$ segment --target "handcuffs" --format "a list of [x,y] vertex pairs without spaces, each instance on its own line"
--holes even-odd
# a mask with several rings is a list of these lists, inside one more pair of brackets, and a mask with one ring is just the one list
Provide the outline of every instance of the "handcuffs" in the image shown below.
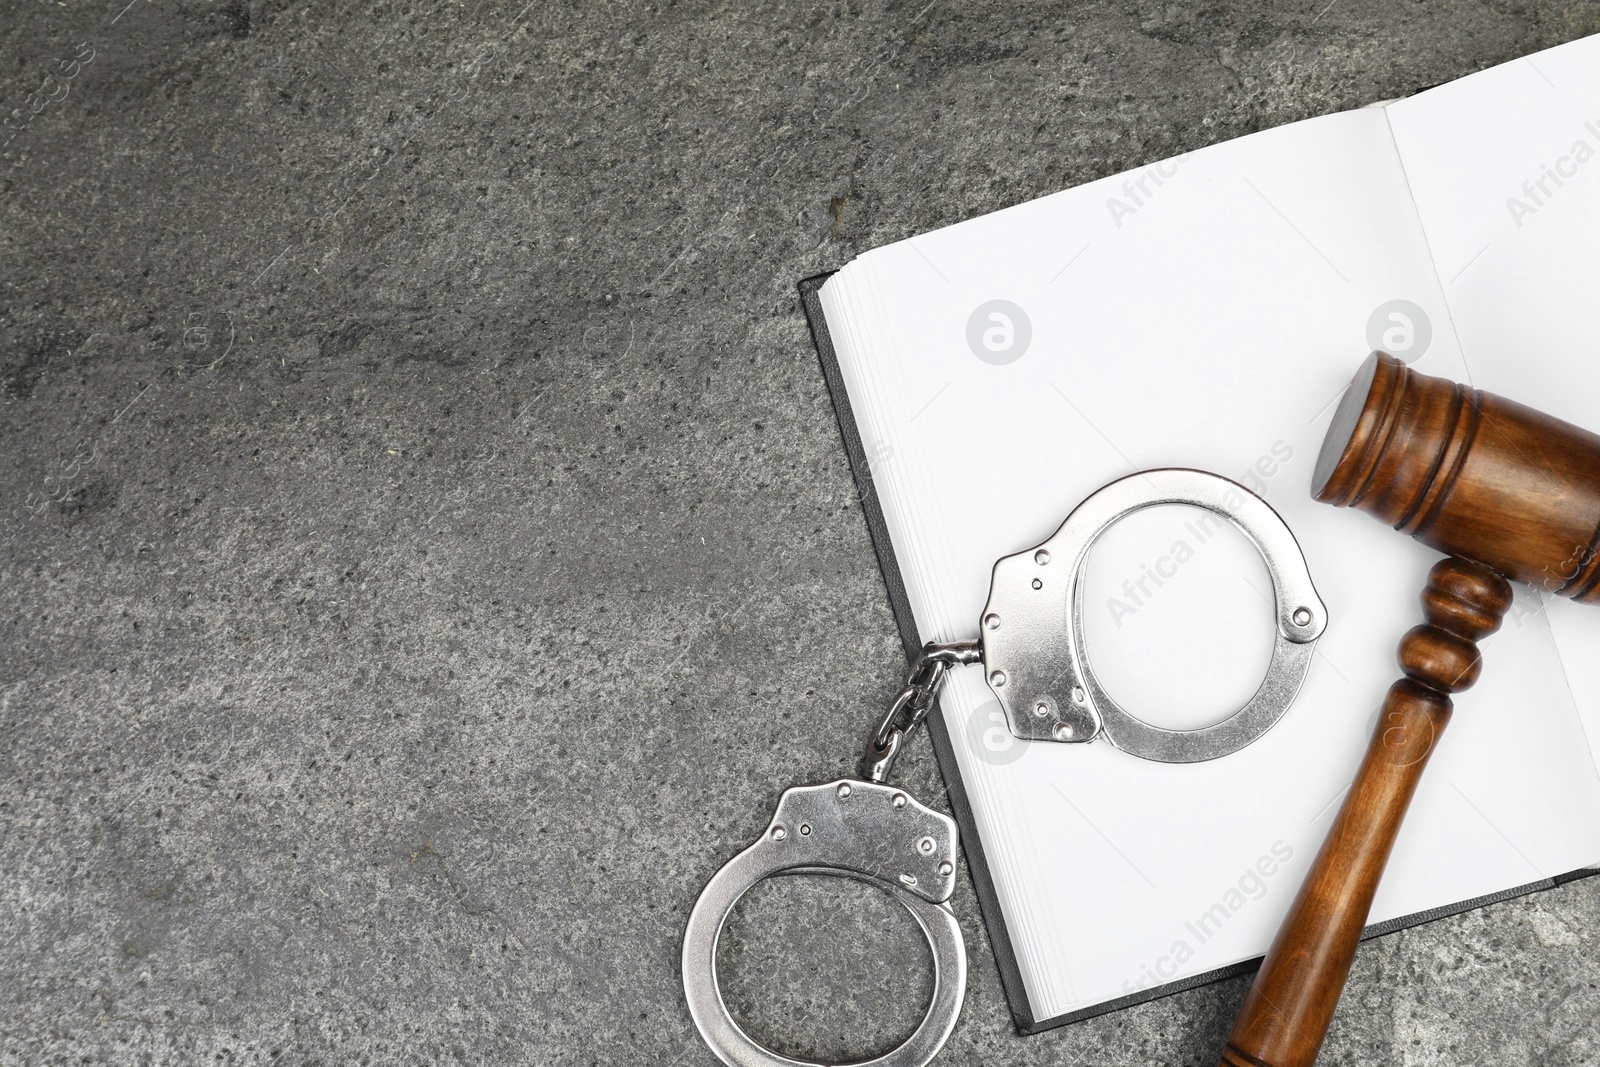
[[[1138,472],[1107,484],[1080,503],[1047,541],[996,562],[977,640],[924,646],[898,696],[869,737],[863,764],[865,778],[786,789],[764,834],[712,876],[692,910],[683,940],[682,973],[688,1006],[701,1037],[729,1067],[816,1067],[775,1053],[754,1041],[735,1022],[722,999],[714,966],[719,937],[732,908],[747,891],[766,878],[794,873],[850,877],[884,890],[906,908],[926,936],[933,956],[934,990],[923,1021],[900,1046],[856,1067],[925,1067],[952,1033],[963,1000],[967,965],[964,941],[948,903],[954,891],[958,838],[955,822],[886,783],[907,738],[926,718],[951,667],[980,663],[1015,737],[1076,745],[1102,737],[1119,749],[1145,759],[1181,764],[1228,756],[1256,740],[1281,718],[1304,683],[1316,641],[1326,628],[1327,614],[1293,534],[1273,509],[1246,488],[1218,475],[1187,468]],[[1276,628],[1271,659],[1261,685],[1245,705],[1220,722],[1196,730],[1169,730],[1146,724],[1118,705],[1097,681],[1084,650],[1081,594],[1086,560],[1096,539],[1119,520],[1140,508],[1180,503],[1207,509],[1229,520],[1253,542],[1265,561],[1274,589]]]

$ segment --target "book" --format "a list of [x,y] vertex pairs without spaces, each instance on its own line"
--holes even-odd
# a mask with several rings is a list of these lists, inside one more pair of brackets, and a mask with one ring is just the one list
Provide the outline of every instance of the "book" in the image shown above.
[[[1267,949],[1350,783],[1396,668],[1396,643],[1421,617],[1418,596],[1437,554],[1358,513],[1313,502],[1311,470],[1332,412],[1361,359],[1381,347],[1428,373],[1466,382],[1600,430],[1600,369],[1592,314],[1600,239],[1600,37],[1590,37],[1394,102],[1258,132],[876,249],[800,286],[905,645],[975,638],[994,560],[1041,542],[1095,488],[1133,471],[1164,466],[1198,467],[1235,479],[1274,506],[1296,535],[1331,617],[1302,691],[1283,719],[1254,745],[1211,763],[1165,764],[1139,760],[1103,742],[1058,745],[1013,739],[978,666],[953,671],[929,725],[1017,1028],[1032,1033],[1251,969]],[[1600,856],[1600,611],[1520,587],[1502,630],[1484,642],[1485,672],[1439,740],[1374,902],[1369,937],[1593,873]],[[1088,563],[1082,622],[1096,675],[1129,711],[1161,727],[1195,729],[1242,706],[1263,675],[1272,637],[1271,587],[1253,547],[1231,526],[1195,509],[1168,506],[1132,515],[1102,537]]]

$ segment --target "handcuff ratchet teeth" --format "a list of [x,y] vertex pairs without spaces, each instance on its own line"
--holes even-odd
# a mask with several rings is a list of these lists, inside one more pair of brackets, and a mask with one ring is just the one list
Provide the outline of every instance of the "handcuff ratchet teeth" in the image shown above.
[[[1281,718],[1305,681],[1315,644],[1328,622],[1294,535],[1270,506],[1239,484],[1205,471],[1158,468],[1110,482],[1082,502],[1049,540],[996,562],[978,640],[924,645],[900,693],[869,735],[863,762],[865,779],[786,789],[766,833],[714,874],[691,911],[683,945],[682,970],[689,1011],[706,1043],[729,1067],[816,1067],[780,1055],[756,1043],[734,1021],[723,1001],[714,969],[718,938],[734,905],[752,886],[769,877],[795,873],[847,876],[885,890],[910,912],[929,942],[934,962],[934,991],[922,1023],[902,1045],[857,1067],[925,1067],[953,1031],[964,993],[967,961],[964,943],[949,902],[954,889],[958,839],[955,823],[886,782],[909,736],[925,720],[952,668],[980,662],[1017,738],[1078,744],[1103,736],[1119,749],[1145,759],[1178,763],[1210,760],[1235,752],[1256,740]],[[1087,661],[1082,633],[1082,572],[1095,539],[1137,509],[1163,504],[1188,504],[1221,514],[1245,534],[1263,556],[1274,588],[1276,625],[1272,656],[1263,684],[1243,707],[1213,726],[1187,731],[1163,730],[1133,717],[1104,690]]]

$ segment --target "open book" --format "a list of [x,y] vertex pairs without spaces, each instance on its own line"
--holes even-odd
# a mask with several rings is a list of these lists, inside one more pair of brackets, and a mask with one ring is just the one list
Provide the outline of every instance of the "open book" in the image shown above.
[[[1467,382],[1600,430],[1600,252],[1600,36],[1501,66],[1396,103],[1301,122],[1167,160],[866,253],[829,278],[801,286],[907,642],[974,638],[994,559],[1044,540],[1093,489],[1138,468],[1192,466],[1234,478],[1268,500],[1294,530],[1331,617],[1304,688],[1279,725],[1245,751],[1205,764],[1142,762],[1101,741],[1083,745],[1016,742],[976,666],[954,673],[932,730],[1015,1017],[1025,1032],[1075,1020],[1246,969],[1265,951],[1350,782],[1396,668],[1396,643],[1421,617],[1418,596],[1436,554],[1356,512],[1313,503],[1307,488],[1319,445],[1345,384],[1370,349],[1382,347],[1432,374]],[[1373,908],[1375,933],[1577,877],[1600,856],[1600,613],[1522,588],[1501,632],[1484,642],[1484,678],[1464,695],[1423,779]],[[1091,559],[1083,607],[1089,654],[1103,683],[1133,713],[1163,727],[1195,728],[1240,707],[1261,680],[1271,644],[1271,584],[1248,541],[1206,513],[1168,507],[1132,516],[1106,535]]]

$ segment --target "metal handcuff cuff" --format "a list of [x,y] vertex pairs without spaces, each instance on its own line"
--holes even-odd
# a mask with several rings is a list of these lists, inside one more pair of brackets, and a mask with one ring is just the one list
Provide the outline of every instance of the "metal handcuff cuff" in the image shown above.
[[[911,732],[924,721],[950,668],[981,662],[1014,736],[1028,740],[1083,744],[1100,737],[1133,756],[1171,763],[1201,762],[1233,753],[1256,740],[1284,714],[1301,687],[1328,618],[1293,534],[1270,506],[1242,486],[1218,475],[1190,469],[1156,469],[1130,475],[1101,487],[1075,508],[1055,534],[1039,545],[996,562],[977,640],[924,646],[900,694],[867,741],[863,779],[790,788],[783,793],[767,831],[714,875],[692,909],[683,944],[682,971],[689,1010],[705,1042],[729,1067],[809,1067],[759,1045],[736,1024],[723,1001],[714,970],[718,939],[732,908],[747,890],[768,877],[791,874],[835,875],[856,879],[885,890],[911,913],[932,949],[934,990],[924,1019],[902,1045],[858,1067],[922,1067],[936,1055],[956,1025],[966,982],[966,947],[948,902],[954,891],[958,838],[955,822],[885,783]],[[1147,724],[1124,710],[1099,684],[1084,652],[1081,595],[1084,566],[1095,539],[1134,510],[1165,504],[1195,505],[1223,516],[1249,537],[1264,559],[1274,588],[1276,627],[1270,664],[1258,690],[1243,707],[1211,727],[1169,731]]]

